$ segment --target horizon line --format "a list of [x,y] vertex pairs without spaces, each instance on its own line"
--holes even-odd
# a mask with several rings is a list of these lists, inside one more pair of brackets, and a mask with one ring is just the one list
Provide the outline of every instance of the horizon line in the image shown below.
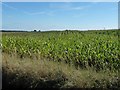
[[71,30],[75,31],[74,30],[82,31],[95,30],[115,30],[120,28],[104,28],[102,29],[44,29],[46,30],[40,29],[0,29],[0,31],[35,31],[33,30],[40,31],[60,31]]

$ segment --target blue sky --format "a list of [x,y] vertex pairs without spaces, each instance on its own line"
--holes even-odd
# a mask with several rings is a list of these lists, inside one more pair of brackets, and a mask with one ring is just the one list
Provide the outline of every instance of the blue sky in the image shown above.
[[81,29],[79,30],[86,29],[93,29],[114,28],[118,28],[118,3],[116,2],[3,2],[2,5],[2,28],[5,29],[15,29],[34,30],[34,29],[41,30],[54,30],[74,29]]

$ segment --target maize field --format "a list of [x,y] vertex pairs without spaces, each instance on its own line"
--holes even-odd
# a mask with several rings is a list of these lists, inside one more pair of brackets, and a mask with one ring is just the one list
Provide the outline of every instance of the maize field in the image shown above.
[[5,53],[11,54],[15,53],[16,54],[22,58],[27,57],[32,57],[34,56],[38,58],[40,57],[44,58],[57,62],[63,62],[70,65],[74,65],[76,68],[81,67],[79,68],[84,68],[91,67],[96,69],[97,70],[109,69],[110,70],[119,70],[120,68],[120,51],[119,44],[120,46],[119,39],[120,31],[118,30],[112,30],[86,31],[73,31],[67,30],[65,31],[59,31],[39,32],[3,32],[2,35],[2,52]]

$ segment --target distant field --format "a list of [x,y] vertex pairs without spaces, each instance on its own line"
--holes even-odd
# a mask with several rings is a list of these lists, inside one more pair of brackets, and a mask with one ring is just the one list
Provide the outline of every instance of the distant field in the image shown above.
[[[99,72],[108,70],[109,71],[115,73],[115,77],[116,77],[120,76],[118,75],[120,70],[120,50],[119,45],[120,45],[119,41],[120,31],[118,30],[109,30],[89,31],[71,31],[67,30],[65,31],[59,31],[39,32],[3,32],[2,35],[2,53],[4,54],[11,55],[24,60],[25,58],[29,58],[35,60],[45,59],[46,60],[58,63],[59,62],[63,63],[71,67],[75,67],[75,70],[82,69],[89,70],[90,68],[94,70],[99,73]],[[117,82],[119,83],[117,87],[119,87],[120,85],[120,81],[119,78]],[[2,67],[5,69],[7,68]]]

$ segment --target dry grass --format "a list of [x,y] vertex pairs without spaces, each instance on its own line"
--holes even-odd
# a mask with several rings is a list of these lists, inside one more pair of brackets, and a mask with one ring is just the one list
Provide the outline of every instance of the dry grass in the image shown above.
[[5,86],[14,88],[12,87],[30,88],[94,88],[116,88],[120,87],[120,78],[118,74],[120,72],[115,72],[105,71],[97,72],[92,69],[86,70],[80,69],[76,70],[75,67],[67,65],[63,63],[50,61],[42,59],[35,59],[37,58],[32,59],[28,58],[24,58],[22,59],[17,57],[17,55],[11,54],[13,55],[9,55],[4,53],[2,54],[3,64],[3,84],[3,88],[5,88]]

